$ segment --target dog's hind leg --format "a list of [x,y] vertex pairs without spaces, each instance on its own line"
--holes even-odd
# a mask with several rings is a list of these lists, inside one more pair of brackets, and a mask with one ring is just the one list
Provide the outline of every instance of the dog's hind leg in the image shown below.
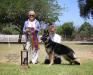
[[70,52],[72,53],[69,53],[65,55],[64,56],[65,59],[71,63],[69,64],[73,64],[80,65],[80,63],[81,62],[77,61],[77,59],[74,53]]
[[80,65],[80,61],[76,59],[74,60],[74,64],[79,65]]
[[80,63],[79,59],[77,59],[74,53],[72,54],[74,59],[72,60],[73,64],[78,65],[80,65]]
[[76,58],[72,60],[73,64],[78,65],[80,65],[80,60]]
[[63,55],[64,59],[68,61],[71,66],[73,62],[72,61],[69,57],[68,55]]

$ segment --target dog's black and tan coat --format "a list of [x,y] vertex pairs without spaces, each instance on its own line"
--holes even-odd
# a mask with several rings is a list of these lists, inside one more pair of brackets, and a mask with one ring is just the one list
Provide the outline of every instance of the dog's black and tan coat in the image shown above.
[[75,52],[70,48],[64,45],[54,42],[49,38],[49,34],[48,31],[44,31],[44,33],[41,39],[44,43],[45,44],[45,48],[48,55],[49,55],[50,65],[54,63],[53,62],[55,54],[59,55],[63,55],[61,56],[63,57],[68,61],[69,61],[70,64],[75,64],[80,65],[80,63],[81,62],[77,61],[76,55],[75,57]]

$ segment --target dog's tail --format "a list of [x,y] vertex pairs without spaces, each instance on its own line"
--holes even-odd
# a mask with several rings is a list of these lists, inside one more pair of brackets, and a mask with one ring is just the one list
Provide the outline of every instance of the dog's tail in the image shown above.
[[75,59],[74,62],[74,64],[79,65],[80,65],[80,60],[79,59]]

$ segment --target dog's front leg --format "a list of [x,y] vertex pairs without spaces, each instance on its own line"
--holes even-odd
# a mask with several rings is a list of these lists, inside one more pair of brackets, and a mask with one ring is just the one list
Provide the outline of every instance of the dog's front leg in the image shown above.
[[52,52],[49,54],[50,64],[48,65],[52,65],[54,62],[53,63],[54,59],[54,52]]

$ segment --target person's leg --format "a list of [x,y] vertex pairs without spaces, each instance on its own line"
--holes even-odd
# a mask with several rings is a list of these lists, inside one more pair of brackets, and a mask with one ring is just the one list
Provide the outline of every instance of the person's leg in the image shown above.
[[32,52],[32,62],[33,64],[37,64],[38,62],[38,60],[39,50],[37,50],[33,49]]
[[56,54],[55,55],[54,64],[61,64],[62,60],[61,61],[61,56]]
[[[55,55],[54,64],[61,64],[62,60],[61,61],[61,56],[56,54]],[[44,64],[49,64],[50,62],[48,54],[46,52],[46,58],[45,56]]]
[[32,62],[31,61],[31,44],[29,40],[26,42],[26,49],[28,52],[28,63]]
[[48,54],[46,52],[45,61],[44,59],[44,64],[49,64],[50,62]]

